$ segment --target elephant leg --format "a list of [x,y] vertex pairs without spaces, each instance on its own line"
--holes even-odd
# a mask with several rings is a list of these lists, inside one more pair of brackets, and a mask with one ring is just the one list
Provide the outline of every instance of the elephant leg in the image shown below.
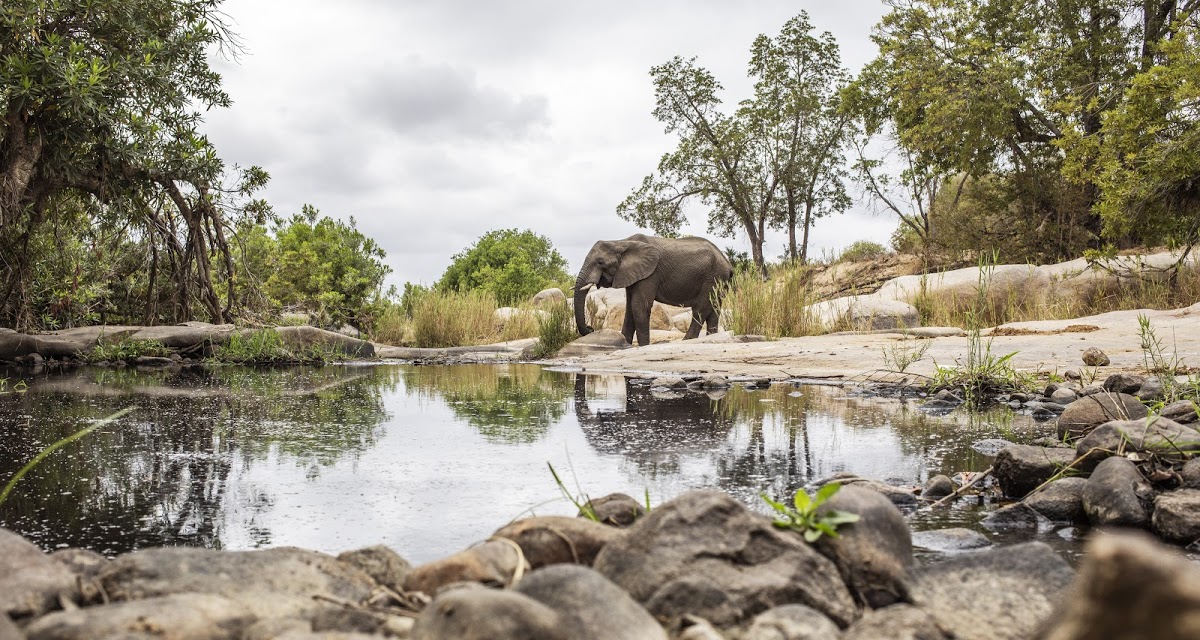
[[[630,288],[627,292],[626,322],[631,334],[636,334],[638,346],[645,346],[650,344],[649,332],[651,311],[654,303],[654,291]],[[632,337],[627,337],[632,345],[633,343]]]
[[718,331],[719,317],[719,312],[714,309],[709,314],[707,321],[707,334],[713,334]]
[[714,332],[714,322],[715,312],[712,304],[705,299],[693,306],[691,326],[685,336],[685,339],[698,338],[702,324],[707,323],[710,334]]
[[634,318],[634,301],[632,292],[626,289],[626,303],[622,330],[622,334],[626,341],[632,345],[634,340],[635,327]]
[[691,320],[688,331],[685,333],[684,340],[695,338],[699,336],[701,326],[702,326],[704,317],[700,311],[694,309],[691,314]]

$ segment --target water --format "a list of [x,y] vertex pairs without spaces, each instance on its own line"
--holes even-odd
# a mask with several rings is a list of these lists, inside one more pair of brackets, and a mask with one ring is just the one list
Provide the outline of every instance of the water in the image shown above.
[[[765,513],[759,492],[780,496],[842,470],[904,486],[919,486],[932,475],[984,470],[993,460],[970,447],[977,440],[998,437],[1027,441],[1053,430],[1010,413],[932,416],[915,409],[911,401],[853,396],[841,387],[776,385],[763,391],[735,387],[717,399],[700,394],[654,395],[647,381],[550,371],[533,365],[373,366],[282,369],[219,368],[169,372],[87,369],[29,379],[27,392],[0,394],[0,480],[6,480],[44,447],[122,408],[136,406],[132,414],[56,452],[25,476],[0,512],[0,523],[48,549],[77,545],[111,555],[154,545],[187,545],[234,549],[294,545],[333,553],[383,542],[416,563],[444,556],[484,539],[508,521],[531,513],[575,515],[546,467],[552,463],[573,494],[599,496],[616,490],[659,503],[692,488],[720,488]],[[968,505],[910,516],[914,528],[976,527],[984,506]],[[1078,546],[1070,530],[1047,530],[1038,535],[1072,555]],[[21,376],[8,371],[9,387]],[[988,534],[999,543],[1014,541]]]

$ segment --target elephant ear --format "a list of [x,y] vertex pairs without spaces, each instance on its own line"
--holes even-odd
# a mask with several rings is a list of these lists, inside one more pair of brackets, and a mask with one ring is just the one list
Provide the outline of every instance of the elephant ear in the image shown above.
[[625,288],[651,275],[658,266],[661,254],[658,248],[646,242],[634,241],[617,242],[621,257],[613,279],[612,288]]

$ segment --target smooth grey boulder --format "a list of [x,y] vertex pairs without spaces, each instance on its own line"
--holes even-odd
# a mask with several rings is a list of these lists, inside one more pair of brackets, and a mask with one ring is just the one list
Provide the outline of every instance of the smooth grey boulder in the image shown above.
[[91,640],[99,638],[120,638],[124,640],[170,638],[180,640],[222,640],[238,637],[256,619],[249,608],[236,600],[216,595],[196,593],[181,593],[48,614],[34,621],[24,630],[29,640]]
[[898,604],[877,610],[867,610],[860,619],[843,633],[840,640],[953,640],[943,633],[929,614],[914,606],[906,604]]
[[948,476],[942,475],[936,475],[927,481],[921,493],[921,497],[933,499],[942,498],[953,494],[956,489],[954,482]]
[[1143,477],[1133,462],[1123,457],[1110,457],[1099,463],[1085,485],[1082,496],[1083,508],[1090,522],[1095,526],[1117,526],[1145,528],[1150,524],[1150,506],[1153,499],[1153,489]]
[[821,487],[828,482],[835,481],[845,486],[856,486],[872,490],[885,496],[897,507],[914,507],[918,502],[918,497],[911,491],[905,488],[891,485],[873,480],[866,479],[850,474],[836,474],[830,478],[817,484]]
[[1156,402],[1163,399],[1166,391],[1166,386],[1161,378],[1157,376],[1152,376],[1147,378],[1135,394],[1138,398],[1144,402]]
[[408,574],[412,569],[411,564],[392,549],[384,545],[375,545],[369,547],[343,552],[336,557],[339,561],[361,570],[369,576],[377,583],[396,591],[403,591],[403,587]]
[[624,349],[632,348],[620,331],[612,329],[601,329],[579,338],[566,345],[557,353],[557,357],[563,358],[572,357],[578,357]]
[[1034,637],[1038,640],[1092,640],[1102,638],[1109,640],[1191,640],[1200,637],[1200,567],[1186,560],[1174,550],[1154,541],[1144,534],[1123,532],[1095,535],[1090,540],[1082,557],[1077,578],[1063,598],[1059,609],[1047,617],[1044,625]]
[[1029,445],[1014,444],[1006,447],[997,454],[993,467],[993,474],[1005,495],[1010,498],[1019,499],[1060,472],[1064,468],[1075,460],[1075,453],[1072,449],[1038,447]]
[[1044,517],[1055,522],[1080,522],[1087,519],[1083,509],[1082,496],[1088,479],[1080,477],[1068,477],[1056,480],[1034,494],[1026,496],[1023,503]]
[[309,326],[287,326],[275,328],[285,346],[294,350],[319,349],[331,351],[355,358],[373,358],[376,352],[372,343],[335,332]]
[[1076,391],[1067,387],[1058,387],[1053,393],[1048,396],[1050,401],[1059,405],[1068,405],[1076,401],[1079,397]]
[[1103,384],[1104,390],[1111,393],[1131,394],[1136,394],[1145,382],[1146,378],[1140,375],[1123,373],[1117,373],[1111,375],[1106,378]]
[[45,357],[67,358],[91,351],[97,343],[93,340],[75,338],[50,334],[31,335],[7,331],[0,333],[0,360],[13,361],[35,354]]
[[1180,470],[1181,482],[1181,488],[1187,488],[1200,489],[1200,456],[1192,458],[1185,463]]
[[1149,409],[1134,396],[1123,393],[1102,392],[1086,396],[1070,404],[1058,419],[1057,433],[1059,440],[1073,439],[1084,435],[1100,425],[1115,420],[1135,420],[1147,417]]
[[1181,544],[1189,544],[1200,540],[1200,489],[1185,488],[1158,494],[1154,500],[1151,522],[1153,532],[1165,540]]
[[609,526],[583,518],[563,516],[537,516],[516,521],[496,531],[492,537],[511,540],[520,547],[531,568],[535,569],[557,563],[567,563],[592,565],[597,555],[604,546],[625,535],[625,530]]
[[577,565],[560,564],[535,570],[520,582],[515,590],[557,611],[564,625],[572,631],[572,637],[581,640],[604,640],[610,638],[619,638],[631,640],[666,640],[667,634],[654,618],[624,591],[593,569]]
[[180,325],[145,327],[129,335],[130,340],[155,340],[172,349],[179,350],[186,350],[198,348],[208,344],[224,344],[228,342],[231,335],[237,331],[236,327],[231,324],[216,325],[200,322],[188,322]]
[[64,565],[52,559],[34,544],[8,529],[0,528],[0,614],[6,614],[15,620],[39,615],[57,607],[58,594],[64,594],[73,599],[77,591],[75,574]]
[[1029,637],[1058,603],[1063,590],[1071,583],[1074,571],[1060,556],[1044,543],[1034,542],[959,555],[918,569],[914,573],[913,593],[914,604],[931,618],[937,628],[950,637],[984,640],[1021,639]]
[[655,389],[661,389],[682,390],[687,388],[687,383],[682,377],[676,376],[662,376],[652,379],[651,387]]
[[857,601],[873,608],[879,608],[898,602],[908,601],[907,572],[914,564],[911,535],[905,517],[886,496],[867,488],[851,485],[843,487],[818,509],[818,516],[824,516],[835,510],[859,515],[858,522],[840,525],[837,537],[823,536],[816,541],[816,549],[835,563],[843,580]]
[[411,632],[411,640],[497,640],[503,638],[519,638],[525,640],[568,640],[575,637],[575,630],[567,627],[559,614],[549,607],[521,593],[494,589],[452,589],[438,596],[430,603],[416,620]]
[[318,594],[360,604],[370,596],[377,585],[368,575],[325,554],[289,547],[252,551],[224,551],[196,548],[164,547],[132,552],[116,558],[96,576],[111,600],[136,600],[176,594],[206,594],[223,596],[244,605],[258,618],[306,617],[329,604],[313,599]]
[[[643,504],[630,496],[622,493],[614,493],[595,499],[589,500],[587,504],[598,521],[604,524],[620,527],[628,527],[647,512]],[[578,517],[584,517],[582,511]]]
[[1039,529],[1042,516],[1023,502],[1006,505],[990,513],[980,521],[980,525],[991,531],[1003,532],[1024,531],[1034,532]]
[[1082,469],[1090,469],[1102,459],[1131,452],[1142,452],[1179,457],[1186,453],[1190,454],[1200,452],[1200,432],[1161,417],[1109,422],[1101,425],[1076,442],[1076,455],[1085,459],[1079,464]]
[[974,530],[962,527],[955,527],[942,529],[912,532],[912,546],[943,553],[967,551],[991,546],[990,540],[982,534]]
[[435,596],[442,587],[455,583],[470,582],[493,586],[507,586],[529,566],[520,548],[510,541],[491,540],[446,557],[413,568],[407,575],[405,581],[405,591],[416,591]]
[[836,566],[804,542],[798,533],[777,529],[769,518],[751,512],[732,497],[716,491],[691,491],[659,506],[627,530],[629,534],[607,544],[596,558],[595,569],[625,590],[660,620],[674,621],[686,614],[698,615],[719,627],[734,626],[775,605],[794,603],[805,604],[825,614],[842,628],[851,623],[858,615],[853,598],[841,579]]
[[1181,424],[1188,424],[1195,423],[1200,420],[1200,407],[1194,402],[1190,400],[1180,400],[1167,405],[1158,414],[1162,417],[1171,420]]
[[824,640],[838,637],[839,631],[837,626],[821,613],[804,605],[790,604],[772,608],[757,615],[739,636],[739,640]]

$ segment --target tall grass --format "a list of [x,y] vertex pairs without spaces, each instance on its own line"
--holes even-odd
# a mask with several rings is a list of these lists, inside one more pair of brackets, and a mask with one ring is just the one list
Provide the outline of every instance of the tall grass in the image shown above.
[[501,323],[496,319],[497,303],[493,294],[484,291],[456,292],[441,292],[431,291],[420,295],[412,306],[411,315],[399,304],[389,305],[380,315],[373,328],[372,340],[386,344],[430,348],[480,345],[529,338],[538,336],[540,314],[530,306],[523,306]]
[[538,323],[538,332],[539,342],[533,354],[534,358],[548,357],[556,353],[577,337],[572,308],[565,302],[560,302],[551,307],[548,314],[540,319]]
[[717,293],[721,300],[722,315],[725,327],[737,334],[756,334],[773,338],[806,336],[823,333],[824,329],[818,319],[805,308],[816,300],[808,276],[808,268],[801,266],[780,266],[765,282],[753,271],[738,272],[729,284],[721,287]]

